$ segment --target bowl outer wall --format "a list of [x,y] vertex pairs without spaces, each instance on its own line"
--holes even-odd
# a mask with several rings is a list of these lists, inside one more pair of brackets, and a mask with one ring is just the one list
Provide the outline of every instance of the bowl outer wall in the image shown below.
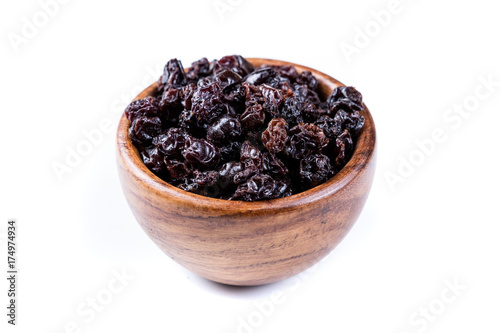
[[[329,253],[346,235],[360,214],[369,193],[375,172],[376,142],[375,124],[367,107],[362,113],[365,118],[365,124],[356,145],[353,156],[340,172],[327,182],[307,191],[284,198],[255,202],[232,201],[210,198],[186,192],[161,180],[144,165],[137,150],[128,137],[129,122],[123,114],[119,124],[117,138],[119,176],[124,194],[135,217],[148,236],[170,257],[188,269],[205,278],[221,283],[244,286],[265,284],[278,281],[294,275],[312,266]],[[264,64],[280,65],[287,64],[295,66],[299,72],[309,69],[318,79],[322,94],[327,95],[336,87],[342,85],[339,81],[311,68],[277,60],[248,58],[255,67]],[[156,82],[138,95],[136,99],[147,97],[156,91]]]

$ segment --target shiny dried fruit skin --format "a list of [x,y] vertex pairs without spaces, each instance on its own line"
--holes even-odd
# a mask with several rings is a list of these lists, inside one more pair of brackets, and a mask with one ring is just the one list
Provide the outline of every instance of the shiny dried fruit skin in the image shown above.
[[219,171],[219,180],[223,183],[227,185],[228,184],[235,184],[234,179],[235,176],[243,170],[243,166],[242,163],[234,161],[230,161],[222,165],[218,171]]
[[197,88],[193,95],[191,100],[192,104],[191,110],[199,123],[209,124],[219,117],[227,108],[224,103],[223,98],[222,90],[218,82],[215,81]]
[[187,163],[167,157],[165,157],[164,162],[171,178],[176,181],[182,181],[186,179],[191,173],[191,171],[187,164]]
[[361,111],[363,109],[362,100],[362,95],[353,87],[349,87],[341,86],[343,87],[338,87],[333,90],[332,94],[328,97],[327,102],[328,107],[331,115],[335,115],[339,110],[343,110],[347,112]]
[[187,82],[184,70],[182,64],[178,59],[172,59],[168,61],[164,69],[164,73],[160,78],[158,82],[158,89],[161,91],[172,87],[175,88],[180,88],[188,83]]
[[252,104],[246,107],[244,113],[240,117],[240,121],[243,126],[249,129],[253,129],[258,127],[264,124],[265,120],[265,113],[262,105],[258,104]]
[[185,147],[186,142],[189,136],[186,132],[179,128],[169,128],[166,132],[161,134],[157,136],[153,139],[152,143],[161,150],[164,155],[171,157],[179,157],[181,154],[181,152]]
[[203,167],[212,167],[216,165],[219,161],[220,157],[220,153],[219,148],[207,140],[194,138],[195,137],[189,137],[186,141],[185,149],[182,151],[182,155],[188,163]]
[[263,174],[257,174],[249,179],[243,184],[239,185],[232,198],[234,200],[254,201],[279,198],[291,195],[290,187],[288,182],[284,180],[274,180],[271,176]]
[[259,87],[264,100],[264,104],[263,106],[265,111],[272,117],[278,117],[280,108],[284,100],[280,90],[267,85],[262,85]]
[[290,135],[285,148],[285,153],[289,156],[295,159],[300,159],[314,152],[319,152],[329,144],[329,140],[318,126],[311,123],[301,123],[290,130],[291,137]]
[[347,163],[351,156],[354,148],[354,145],[350,133],[345,129],[337,138],[335,142],[335,166],[338,171]]
[[291,97],[292,98],[286,98],[280,115],[289,125],[289,126],[293,126],[304,122],[305,121],[301,111],[301,109],[296,99]]
[[261,139],[263,144],[268,150],[270,152],[275,154],[281,152],[285,146],[287,138],[287,130],[288,126],[286,122],[283,118],[276,118],[271,120],[268,124],[266,130],[262,134]]
[[209,62],[206,58],[201,58],[200,60],[193,62],[191,66],[188,70],[186,74],[186,78],[187,78],[189,82],[194,82],[195,84],[198,80],[211,74],[212,69]]
[[194,178],[192,180],[200,186],[212,186],[216,184],[219,178],[219,174],[218,172],[213,170],[209,171],[201,171],[195,170],[193,173]]
[[339,121],[335,120],[329,116],[325,115],[322,116],[316,120],[315,125],[316,125],[323,130],[324,134],[331,140],[333,140],[341,133],[342,129],[342,125]]
[[266,68],[261,68],[251,73],[244,78],[244,81],[249,84],[254,85],[258,85],[271,82],[277,77],[277,73],[273,68],[269,67],[264,67]]
[[129,130],[129,136],[136,145],[143,146],[149,145],[154,137],[161,133],[161,120],[157,117],[153,117],[139,116],[134,119]]
[[192,178],[187,180],[183,183],[177,186],[180,188],[187,191],[206,196],[213,197],[217,197],[221,193],[218,183],[219,175],[217,171],[202,171],[194,170]]
[[143,99],[136,100],[129,104],[125,110],[125,114],[128,120],[132,123],[134,119],[139,116],[143,116],[152,117],[159,115],[160,105],[157,98],[149,96]]
[[298,77],[296,80],[297,83],[301,85],[305,85],[310,89],[314,91],[316,91],[318,86],[318,82],[316,78],[314,77],[310,71],[303,71]]
[[330,159],[326,155],[320,154],[315,154],[307,156],[300,161],[300,169],[299,174],[301,179],[307,186],[309,188],[316,186],[324,182],[330,178],[333,174],[331,168]]
[[219,148],[221,156],[221,162],[225,163],[234,160],[239,160],[240,158],[240,152],[242,143],[238,141],[234,141],[227,144],[219,146]]
[[222,58],[215,63],[214,69],[214,73],[217,74],[224,70],[228,70],[232,71],[242,77],[246,76],[248,74],[254,70],[254,67],[244,58],[238,55],[233,55],[231,56],[226,56]]
[[159,103],[159,107],[161,112],[161,118],[164,123],[170,121],[173,125],[178,121],[178,117],[180,113],[183,109],[182,100],[182,94],[181,90],[174,88],[169,88],[164,91],[162,95]]
[[343,110],[339,110],[336,114],[334,118],[335,122],[344,130],[348,130],[352,137],[357,138],[364,124],[364,118],[359,111],[351,112],[353,113],[348,113]]
[[221,117],[211,125],[207,128],[207,139],[212,142],[218,144],[225,142],[225,141],[234,139],[238,137],[242,134],[242,130],[240,122],[237,118],[229,115],[224,115]]
[[313,104],[317,106],[321,103],[321,99],[320,98],[316,91],[312,90],[305,85],[299,85],[295,84],[293,87],[293,91],[296,99],[301,105],[306,104]]
[[149,147],[142,151],[141,152],[141,156],[144,163],[148,168],[156,174],[160,175],[164,172],[166,167],[164,161],[164,156],[162,152],[156,147]]
[[215,78],[223,90],[224,89],[225,89],[236,84],[237,83],[241,81],[242,77],[236,73],[232,71],[228,70],[223,70],[218,73],[215,77]]
[[271,153],[267,152],[266,152],[264,153],[263,154],[263,169],[265,173],[272,175],[279,175],[284,176],[288,173],[288,169],[282,161],[275,155]]
[[191,83],[181,88],[181,95],[182,101],[181,103],[185,110],[191,110],[192,106],[192,98],[197,88],[197,84]]
[[254,167],[259,170],[263,170],[263,156],[261,151],[250,142],[251,141],[246,140],[241,146],[240,157],[240,161],[244,164],[245,168],[249,168]]
[[279,75],[287,78],[288,80],[293,81],[298,80],[296,79],[300,76],[294,66],[290,65],[282,65],[278,66],[272,66],[272,68],[276,70]]

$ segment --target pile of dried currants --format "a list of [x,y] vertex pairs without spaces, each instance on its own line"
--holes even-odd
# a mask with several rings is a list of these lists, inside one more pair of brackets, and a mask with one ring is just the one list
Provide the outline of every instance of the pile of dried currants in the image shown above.
[[311,188],[326,181],[339,171],[351,157],[356,140],[364,124],[362,96],[354,87],[337,87],[326,100],[319,94],[317,79],[308,71],[299,72],[292,66],[272,66],[266,65],[256,68],[241,56],[233,55],[209,62],[205,57],[197,61],[185,72],[180,60],[172,59],[166,64],[163,75],[159,78],[157,95],[134,101],[126,108],[125,113],[130,123],[129,136],[139,151],[146,166],[161,179],[184,190],[198,194],[223,199],[252,201],[285,197]]

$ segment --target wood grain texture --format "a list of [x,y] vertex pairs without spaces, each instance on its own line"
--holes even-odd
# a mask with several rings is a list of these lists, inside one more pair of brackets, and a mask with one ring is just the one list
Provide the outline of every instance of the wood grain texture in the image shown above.
[[[132,211],[140,225],[152,240],[171,258],[188,269],[205,278],[225,284],[246,286],[270,283],[292,276],[312,266],[333,250],[349,231],[361,212],[371,187],[375,168],[376,142],[375,126],[370,111],[366,108],[362,113],[365,118],[365,124],[359,138],[352,158],[340,172],[327,182],[307,191],[285,198],[256,202],[231,201],[209,198],[184,191],[164,182],[147,169],[128,136],[129,123],[125,116],[121,118],[117,132],[118,168],[123,191]],[[256,66],[263,64],[293,64],[299,72],[309,70],[318,78],[320,90],[325,97],[335,88],[342,83],[314,69],[278,60],[249,58],[250,62]],[[152,95],[156,90],[156,83],[142,92],[136,99]]]

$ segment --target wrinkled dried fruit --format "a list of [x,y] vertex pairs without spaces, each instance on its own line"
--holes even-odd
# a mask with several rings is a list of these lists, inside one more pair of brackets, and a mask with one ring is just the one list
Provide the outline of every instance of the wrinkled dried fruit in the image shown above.
[[364,124],[362,96],[354,87],[338,87],[328,96],[321,96],[318,79],[309,71],[298,72],[294,66],[288,65],[281,66],[263,65],[257,69],[244,58],[237,55],[230,55],[210,63],[206,58],[201,58],[185,71],[180,61],[173,59],[166,64],[163,74],[158,81],[158,91],[156,95],[134,101],[125,109],[125,114],[130,123],[129,137],[137,148],[145,165],[160,178],[186,191],[206,196],[234,200],[254,201],[285,197],[309,189],[326,181],[343,168],[353,154],[356,140],[361,133]]
[[132,121],[139,116],[143,116],[152,117],[157,116],[160,108],[157,98],[149,96],[144,99],[140,99],[136,100],[129,104],[125,110],[125,114],[127,118],[130,122],[134,122]]
[[353,150],[353,142],[350,134],[346,129],[336,138],[335,145],[335,149],[334,149],[336,157],[335,158],[335,166],[338,170],[344,166],[350,158]]
[[329,140],[322,131],[321,128],[311,123],[301,123],[290,130],[291,135],[287,141],[285,149],[287,155],[295,159],[300,159],[314,152],[319,152],[328,145]]
[[287,138],[287,125],[286,121],[282,118],[276,118],[271,120],[268,124],[267,128],[262,134],[261,138],[262,142],[269,152],[274,153],[278,153],[282,151],[285,145]]
[[261,104],[253,104],[248,106],[245,111],[240,117],[241,124],[247,128],[252,129],[256,128],[264,124],[265,120],[265,113]]
[[135,144],[140,145],[145,145],[150,143],[154,137],[160,134],[161,128],[161,120],[157,117],[138,116],[133,121],[129,130],[129,135],[131,139]]
[[169,60],[164,68],[164,73],[160,78],[158,82],[158,89],[161,91],[172,87],[175,88],[180,88],[187,84],[185,73],[181,62],[177,59]]
[[166,133],[163,133],[157,136],[153,139],[152,143],[161,150],[164,155],[171,157],[178,157],[181,155],[181,151],[185,148],[186,141],[189,136],[186,132],[181,129],[177,128],[169,128]]
[[192,82],[196,83],[198,80],[211,74],[211,69],[209,61],[205,58],[201,58],[201,59],[197,61],[192,63],[191,67],[188,70],[186,74],[187,79],[191,82]]
[[229,115],[223,115],[207,129],[207,139],[215,143],[222,143],[228,140],[236,138],[240,136],[242,132],[241,125],[238,119]]
[[192,111],[199,123],[209,124],[212,122],[227,109],[223,101],[222,89],[218,83],[215,81],[203,86],[198,86],[197,90],[194,93],[191,100],[192,104]]
[[141,152],[141,156],[146,166],[157,175],[161,175],[165,169],[164,156],[160,150],[156,147],[149,147]]
[[317,79],[314,77],[310,71],[303,71],[296,80],[297,83],[301,85],[305,85],[310,89],[314,91],[317,89],[318,83]]
[[338,110],[343,110],[349,112],[360,111],[363,109],[362,102],[362,95],[353,87],[346,87],[338,87],[333,90],[332,94],[328,97],[327,102],[328,107],[331,114],[335,115]]
[[274,174],[283,176],[287,174],[288,170],[284,163],[275,155],[271,153],[267,152],[266,151],[263,155],[263,168],[264,172],[270,174]]
[[242,77],[246,76],[248,74],[254,70],[254,67],[244,58],[238,55],[234,55],[232,56],[226,56],[222,58],[215,63],[214,69],[214,73],[216,74],[224,70],[228,70],[232,71]]
[[326,155],[320,154],[314,154],[306,157],[300,161],[300,170],[299,175],[303,182],[309,187],[313,187],[318,185],[324,182],[332,176],[330,160]]
[[187,163],[167,157],[165,157],[164,162],[170,175],[173,180],[178,181],[183,181],[187,176],[191,174],[191,171],[187,164]]
[[190,137],[186,140],[186,148],[181,152],[187,162],[193,164],[203,167],[212,167],[216,165],[219,161],[220,157],[220,152],[218,147],[208,141],[201,139]]
[[239,185],[232,198],[233,199],[238,199],[246,201],[254,201],[268,199],[280,198],[291,194],[289,181],[273,179],[271,176],[263,174],[259,174],[250,178],[246,183]]

